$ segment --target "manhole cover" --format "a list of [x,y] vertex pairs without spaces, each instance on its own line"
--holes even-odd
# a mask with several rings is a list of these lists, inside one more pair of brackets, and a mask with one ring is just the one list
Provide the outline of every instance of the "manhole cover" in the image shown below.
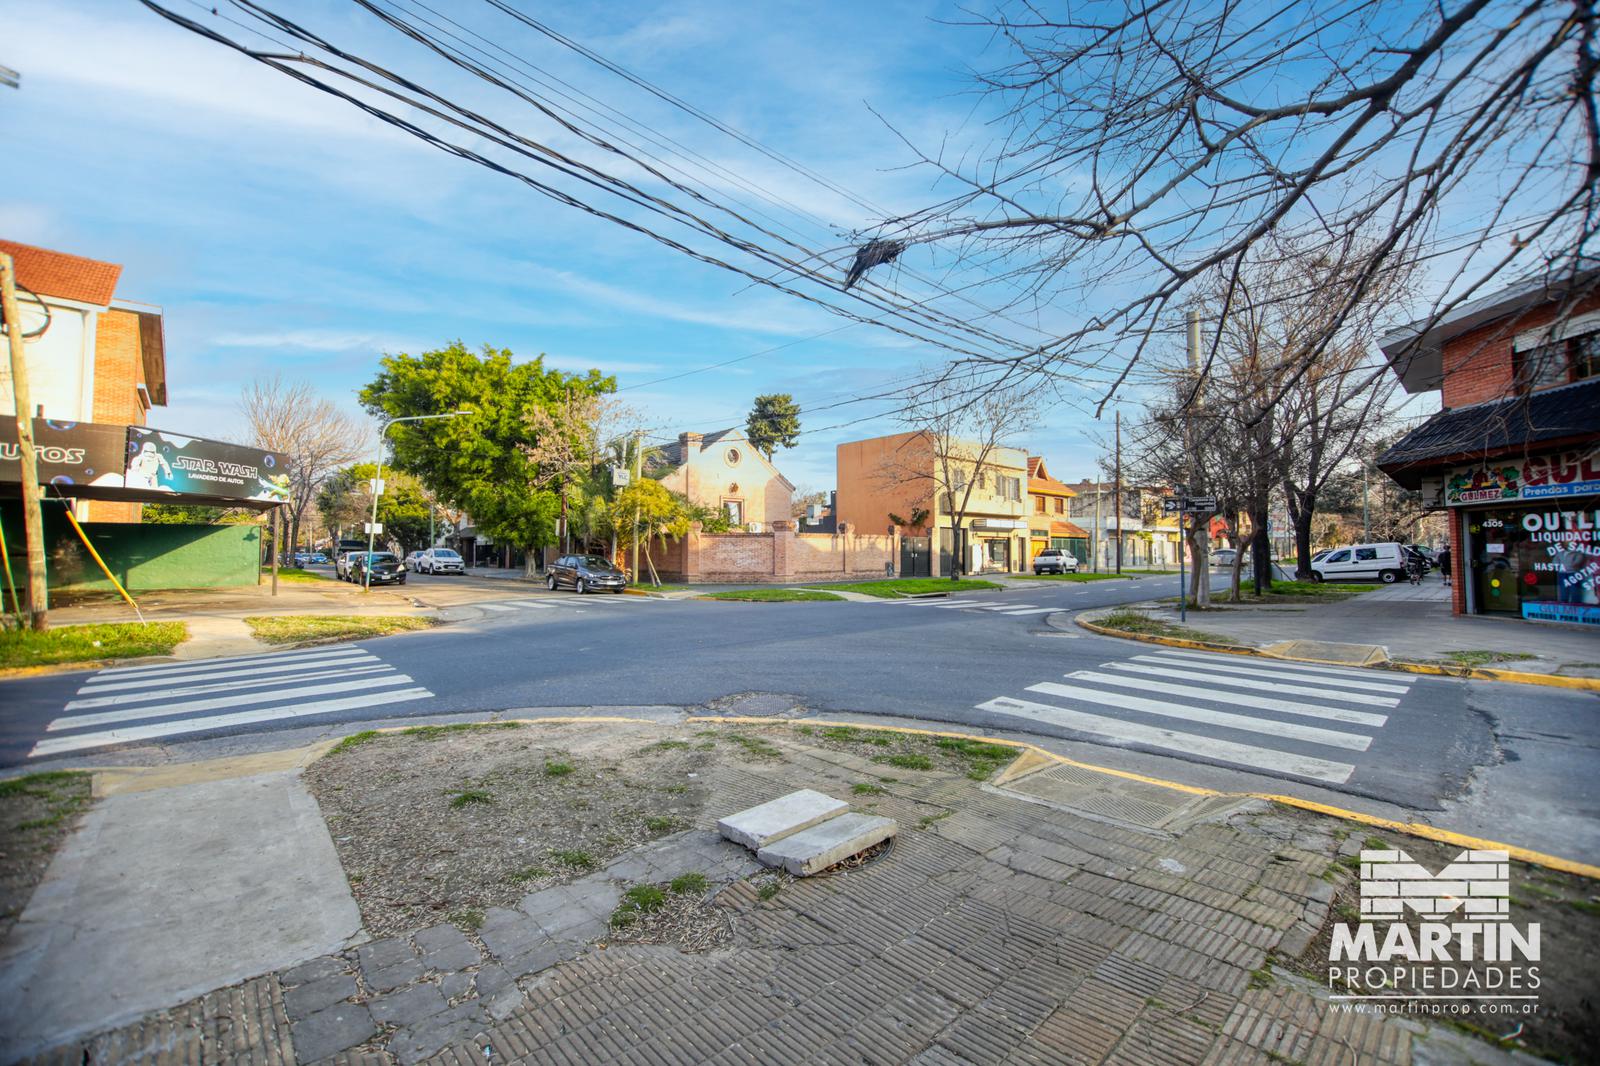
[[747,692],[726,696],[711,702],[708,707],[713,713],[730,716],[749,716],[775,717],[805,713],[806,709],[800,698],[794,695],[774,693]]

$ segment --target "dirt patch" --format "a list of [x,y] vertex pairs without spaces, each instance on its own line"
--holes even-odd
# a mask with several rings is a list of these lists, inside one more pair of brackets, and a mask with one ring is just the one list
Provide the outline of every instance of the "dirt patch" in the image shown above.
[[[1493,1007],[1489,1001],[1444,1001],[1406,998],[1406,994],[1426,991],[1420,971],[1406,971],[1400,981],[1382,991],[1403,997],[1385,1005],[1412,1016],[1453,1024],[1501,1047],[1517,1048],[1560,1061],[1590,1061],[1600,1042],[1600,973],[1593,961],[1600,948],[1600,883],[1522,863],[1510,863],[1510,924],[1520,931],[1537,922],[1540,929],[1540,962],[1515,961],[1519,966],[1538,968],[1538,987],[1516,990],[1538,995],[1532,1010],[1524,1010],[1525,1001],[1505,1001]],[[1336,887],[1327,919],[1306,951],[1296,959],[1276,961],[1322,986],[1328,987],[1330,946],[1335,925],[1360,923],[1359,851],[1333,860],[1324,876]],[[1432,872],[1441,870],[1461,853],[1462,847],[1386,832],[1375,832],[1353,825],[1344,839],[1344,851],[1398,849]],[[1480,950],[1477,961],[1428,964],[1431,970],[1449,969],[1456,974],[1455,983],[1467,982],[1466,973],[1477,973],[1476,983],[1487,989],[1490,970],[1506,971],[1506,964],[1483,963]],[[1410,912],[1406,923],[1415,935],[1420,921]],[[1379,922],[1378,939],[1381,944],[1389,923]],[[1335,992],[1368,992],[1368,988],[1339,988]]]
[[22,913],[57,849],[76,825],[91,799],[91,775],[79,772],[53,771],[0,781],[0,939],[9,933]]
[[424,727],[391,734],[357,734],[310,768],[305,777],[323,812],[368,931],[381,937],[447,920],[474,929],[489,906],[514,906],[528,892],[580,878],[631,848],[692,825],[705,803],[704,772],[732,751],[725,746],[664,739],[665,730],[640,729],[622,739],[584,727],[522,727]]
[[733,917],[728,908],[716,904],[703,878],[695,879],[696,875],[687,875],[672,882],[656,885],[639,885],[629,888],[611,918],[611,932],[607,939],[610,944],[668,944],[690,953],[707,951],[726,943],[733,936]]

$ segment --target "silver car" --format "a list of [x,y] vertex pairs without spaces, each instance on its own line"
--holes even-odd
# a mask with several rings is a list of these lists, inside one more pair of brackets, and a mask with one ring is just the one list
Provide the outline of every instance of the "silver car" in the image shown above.
[[623,592],[627,585],[627,576],[601,555],[567,555],[559,558],[549,568],[547,574],[547,587],[553,591],[564,586],[570,587],[580,594],[595,591]]

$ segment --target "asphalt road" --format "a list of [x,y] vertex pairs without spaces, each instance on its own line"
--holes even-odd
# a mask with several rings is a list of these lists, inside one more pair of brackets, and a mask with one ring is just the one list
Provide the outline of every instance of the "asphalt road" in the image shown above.
[[[1,685],[0,766],[94,764],[119,748],[416,716],[628,707],[704,707],[738,713],[885,716],[1042,738],[1079,757],[1184,781],[1357,798],[1402,811],[1467,811],[1479,822],[1551,827],[1545,849],[1571,856],[1576,832],[1587,851],[1600,818],[1594,771],[1600,744],[1600,697],[1591,694],[1195,653],[1099,637],[1069,624],[1077,610],[1176,594],[1176,578],[1147,577],[1136,582],[1057,583],[929,601],[758,603],[656,600],[630,596],[551,594],[518,582],[496,581],[492,600],[451,612],[471,617],[439,629],[380,640],[245,660],[146,666],[9,681]],[[434,580],[420,575],[407,588],[426,602]]]

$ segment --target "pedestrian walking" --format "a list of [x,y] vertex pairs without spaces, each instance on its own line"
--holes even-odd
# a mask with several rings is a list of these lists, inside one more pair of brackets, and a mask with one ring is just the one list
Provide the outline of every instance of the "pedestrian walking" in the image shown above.
[[1442,574],[1444,587],[1450,587],[1452,578],[1451,561],[1451,549],[1447,546],[1440,549],[1437,555],[1437,564]]

